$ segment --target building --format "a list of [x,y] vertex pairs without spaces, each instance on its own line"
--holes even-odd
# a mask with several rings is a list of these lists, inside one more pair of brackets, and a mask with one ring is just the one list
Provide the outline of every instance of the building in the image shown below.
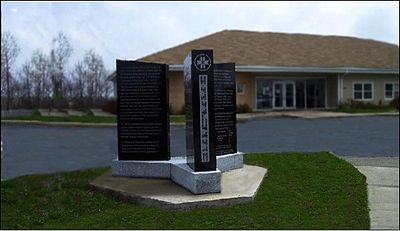
[[[170,64],[169,83],[170,101],[172,112],[180,112],[184,105],[183,60],[191,49],[213,49],[215,63],[236,62],[237,105],[247,104],[254,110],[317,109],[334,108],[343,103],[353,100],[368,102],[375,104],[388,104],[393,98],[399,94],[399,46],[383,42],[352,37],[278,33],[231,30],[224,30],[138,59],[138,61],[165,63]],[[115,71],[109,78],[115,81]]]

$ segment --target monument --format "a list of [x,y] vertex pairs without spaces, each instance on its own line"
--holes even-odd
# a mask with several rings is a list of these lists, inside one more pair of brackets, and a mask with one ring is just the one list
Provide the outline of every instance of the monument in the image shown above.
[[195,171],[211,171],[216,170],[215,134],[214,111],[214,75],[213,50],[192,50],[187,56],[184,61],[185,102],[186,116],[186,152],[187,164]]
[[186,118],[186,152],[184,156],[170,158],[168,100],[168,66],[164,64],[117,60],[117,105],[118,113],[117,117],[118,125],[118,158],[112,161],[112,175],[116,177],[121,176],[139,178],[168,178],[195,194],[216,193],[221,192],[221,176],[223,172],[243,167],[243,154],[237,152],[236,115],[235,63],[214,64],[213,50],[191,50],[184,61],[185,98]]
[[[170,158],[168,102],[168,66],[164,64],[117,60],[118,134],[118,142],[117,159],[112,160],[112,171],[101,175],[90,183],[90,187],[98,191],[105,192],[125,200],[149,206],[154,206],[171,209],[188,209],[221,205],[229,205],[248,202],[253,200],[267,170],[260,167],[243,165],[243,153],[237,152],[236,115],[235,63],[213,64],[213,50],[192,50],[184,61],[185,96],[186,112],[186,153],[179,157]],[[210,194],[198,197],[197,194]],[[223,173],[235,169],[235,172]]]

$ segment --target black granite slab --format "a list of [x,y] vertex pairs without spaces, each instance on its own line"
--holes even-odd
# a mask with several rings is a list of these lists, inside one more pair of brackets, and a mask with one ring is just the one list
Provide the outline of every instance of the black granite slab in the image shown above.
[[221,155],[235,153],[237,152],[237,144],[236,121],[236,94],[235,71],[235,63],[223,63],[221,64],[214,64],[214,102],[215,124],[215,140],[216,155]]
[[168,70],[167,65],[163,64],[128,61],[117,60],[117,104],[118,112],[117,116],[118,124],[118,160],[170,160],[170,155],[169,135],[168,94],[168,83],[167,74]]

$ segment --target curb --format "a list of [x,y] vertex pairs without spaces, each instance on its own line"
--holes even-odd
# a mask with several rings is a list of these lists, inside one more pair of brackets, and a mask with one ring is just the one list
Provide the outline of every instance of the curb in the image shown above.
[[351,113],[334,115],[297,115],[294,113],[264,114],[254,114],[243,116],[238,116],[237,119],[239,121],[245,121],[253,119],[262,118],[290,118],[311,119],[317,119],[332,118],[336,118],[357,117],[378,116],[400,116],[400,112],[384,112],[382,113]]

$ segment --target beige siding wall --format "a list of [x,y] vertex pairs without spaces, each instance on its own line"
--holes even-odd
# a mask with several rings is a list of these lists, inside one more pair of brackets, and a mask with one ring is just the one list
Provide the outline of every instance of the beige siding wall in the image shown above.
[[246,104],[250,106],[251,108],[255,107],[255,98],[254,100],[255,94],[255,80],[254,76],[250,73],[236,73],[236,84],[244,84],[245,86],[245,90],[244,94],[240,95],[237,94],[236,98],[237,102],[236,101],[237,105]]
[[330,76],[326,78],[327,90],[327,108],[333,108],[337,107],[338,96],[337,83],[337,77],[335,76]]
[[169,72],[169,103],[173,114],[175,114],[180,113],[184,104],[185,99],[184,98],[184,89],[183,72]]
[[384,82],[399,82],[399,75],[389,75],[355,74],[350,74],[343,77],[343,102],[350,101],[353,97],[353,82],[373,82],[373,100],[364,102],[370,102],[376,104],[389,104],[391,100],[384,100]]

